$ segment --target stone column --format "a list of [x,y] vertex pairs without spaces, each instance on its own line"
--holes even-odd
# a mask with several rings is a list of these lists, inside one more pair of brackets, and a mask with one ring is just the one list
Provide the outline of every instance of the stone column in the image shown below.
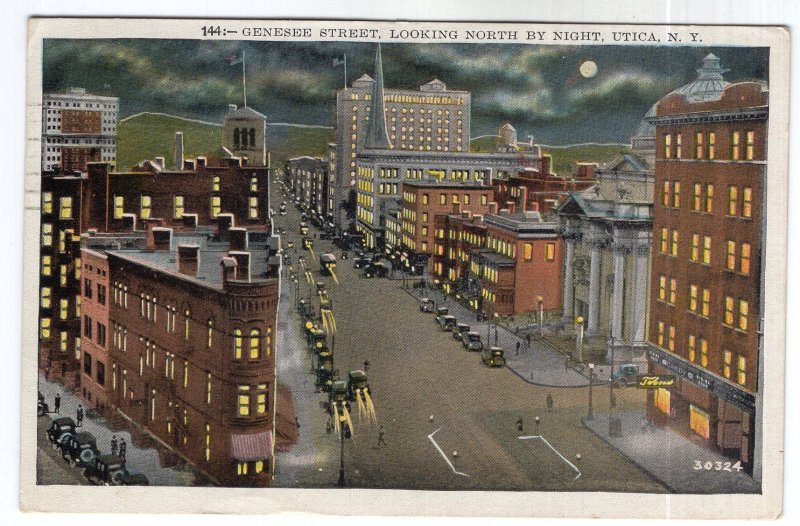
[[624,309],[623,311],[624,297],[625,265],[625,247],[616,243],[613,249],[614,259],[614,276],[612,298],[611,327],[611,334],[617,344],[621,343],[623,337],[622,332]]
[[600,296],[601,284],[600,267],[602,254],[601,251],[601,244],[595,240],[589,243],[590,266],[589,285],[589,307],[587,333],[593,336],[597,332],[599,323],[600,305]]
[[631,304],[631,316],[630,339],[632,343],[640,343],[644,342],[646,338],[645,329],[645,324],[648,306],[647,301],[647,281],[649,246],[645,244],[635,246],[634,252],[633,281],[633,300]]
[[572,320],[574,316],[573,306],[574,302],[573,292],[574,288],[574,268],[573,270],[575,245],[577,240],[574,236],[569,234],[565,237],[566,245],[565,250],[564,277],[563,286],[564,284],[563,299],[563,317],[568,320]]

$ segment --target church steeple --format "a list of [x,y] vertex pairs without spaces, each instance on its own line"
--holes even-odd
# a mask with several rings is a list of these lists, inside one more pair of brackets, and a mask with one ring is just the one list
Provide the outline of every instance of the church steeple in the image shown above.
[[365,145],[366,148],[375,149],[386,149],[390,148],[390,143],[387,130],[385,116],[384,93],[384,85],[382,63],[381,48],[379,43],[376,50],[374,80]]

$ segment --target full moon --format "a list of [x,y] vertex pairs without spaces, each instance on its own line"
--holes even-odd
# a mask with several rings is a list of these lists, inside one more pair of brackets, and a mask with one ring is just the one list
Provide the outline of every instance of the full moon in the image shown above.
[[579,71],[582,76],[586,78],[591,78],[595,76],[598,72],[598,68],[595,62],[591,61],[585,61],[579,66]]

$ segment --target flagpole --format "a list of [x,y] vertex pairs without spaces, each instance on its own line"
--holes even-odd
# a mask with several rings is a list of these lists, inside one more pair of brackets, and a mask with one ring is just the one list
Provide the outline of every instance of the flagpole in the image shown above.
[[242,74],[244,102],[244,107],[247,107],[247,103],[246,80],[245,57],[245,51],[243,48],[242,53]]
[[344,88],[346,91],[347,87],[347,59],[346,54],[347,53],[343,54],[344,60],[343,67],[344,65]]

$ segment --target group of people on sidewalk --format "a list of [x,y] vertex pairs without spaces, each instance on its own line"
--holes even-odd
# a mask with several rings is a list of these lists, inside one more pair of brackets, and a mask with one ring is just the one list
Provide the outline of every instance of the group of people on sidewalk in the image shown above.
[[[117,455],[125,459],[127,452],[127,443],[124,437],[119,437],[119,440],[115,434],[111,436],[110,445],[111,455]],[[83,423],[85,412],[82,404],[78,404],[76,411],[76,416],[75,423],[76,427],[83,427]],[[61,403],[61,397],[60,393],[56,393],[53,406],[54,410],[53,412],[60,415]]]

